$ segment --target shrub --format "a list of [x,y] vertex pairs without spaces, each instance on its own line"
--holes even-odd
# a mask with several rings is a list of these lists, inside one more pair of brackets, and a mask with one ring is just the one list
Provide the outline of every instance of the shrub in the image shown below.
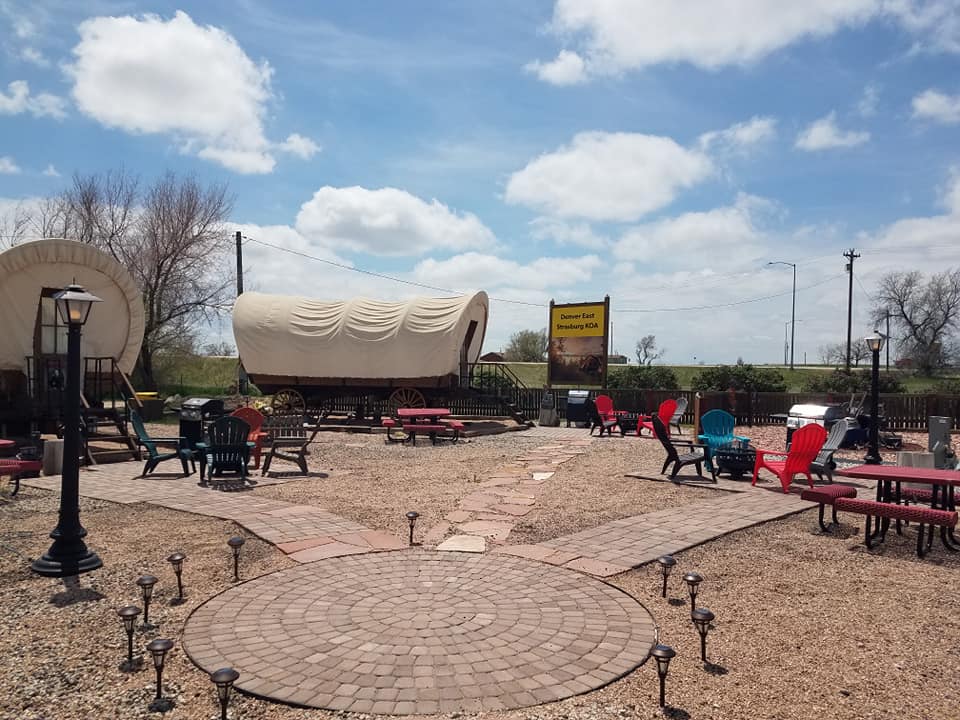
[[947,395],[960,395],[960,378],[955,377],[953,378],[946,378],[940,381],[928,390],[929,393]]
[[738,364],[734,366],[721,365],[714,367],[706,368],[692,379],[692,389],[699,391],[725,391],[729,389],[763,392],[784,392],[788,388],[781,372],[771,368],[757,368],[750,364]]
[[679,383],[676,375],[670,367],[662,366],[642,365],[644,366],[627,366],[609,370],[607,384],[608,388],[635,388],[661,390],[679,390]]
[[[835,370],[828,374],[820,374],[807,378],[804,383],[803,390],[807,392],[828,393],[852,393],[869,392],[871,388],[871,371],[867,370],[852,371],[848,373],[844,370]],[[898,375],[888,372],[881,372],[879,376],[879,392],[886,393],[904,393],[906,389]]]

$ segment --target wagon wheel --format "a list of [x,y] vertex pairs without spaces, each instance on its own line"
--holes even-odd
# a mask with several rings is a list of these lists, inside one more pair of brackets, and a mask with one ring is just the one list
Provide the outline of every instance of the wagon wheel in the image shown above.
[[426,402],[422,393],[415,388],[401,387],[393,391],[387,401],[387,406],[390,416],[395,415],[398,408],[422,408],[426,407]]
[[291,389],[283,389],[276,393],[272,398],[271,405],[275,414],[294,415],[298,414],[303,415],[306,409],[306,404],[304,398],[298,391]]

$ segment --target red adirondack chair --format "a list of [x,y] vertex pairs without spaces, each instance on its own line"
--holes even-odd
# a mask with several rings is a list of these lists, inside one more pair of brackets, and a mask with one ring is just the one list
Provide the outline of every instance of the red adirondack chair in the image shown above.
[[256,444],[251,451],[252,456],[254,460],[254,470],[260,467],[262,447],[264,440],[269,434],[262,430],[262,426],[265,418],[258,410],[250,407],[240,407],[231,414],[247,423],[251,427],[247,440]]
[[[661,403],[656,414],[660,419],[667,431],[668,436],[670,433],[670,422],[676,410],[677,402],[675,399],[667,399]],[[645,429],[649,431],[652,437],[656,435],[653,426],[651,416],[641,416],[638,418],[637,433],[638,437],[642,434],[641,430]]]
[[[798,474],[807,475],[810,487],[814,487],[810,469],[811,464],[816,457],[826,441],[827,433],[824,427],[816,424],[808,424],[793,433],[789,452],[756,449],[756,459],[752,484],[756,485],[759,470],[764,467],[780,479],[784,493],[788,493],[793,477]],[[767,460],[767,455],[783,458],[779,460]]]
[[609,396],[603,395],[598,395],[594,401],[597,410],[602,420],[607,421],[615,421],[619,415],[626,414],[626,411],[620,411],[614,410],[613,401]]

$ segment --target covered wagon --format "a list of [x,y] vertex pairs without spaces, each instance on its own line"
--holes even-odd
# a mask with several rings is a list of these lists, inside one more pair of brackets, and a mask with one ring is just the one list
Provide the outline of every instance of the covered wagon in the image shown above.
[[62,405],[67,351],[67,328],[57,312],[53,295],[71,283],[77,283],[104,301],[93,308],[83,329],[81,348],[84,404],[103,405],[103,397],[112,393],[119,382],[129,389],[127,378],[138,358],[144,334],[144,310],[140,292],[129,272],[109,255],[88,244],[63,239],[47,239],[16,245],[0,253],[0,355],[0,422],[14,432],[23,425],[49,429],[59,418]]
[[488,296],[482,291],[469,295],[441,298],[416,297],[404,302],[387,302],[362,298],[340,301],[323,301],[310,298],[246,292],[237,298],[233,314],[233,330],[240,357],[250,379],[264,393],[274,395],[274,407],[290,412],[307,412],[321,417],[328,413],[335,399],[356,398],[358,415],[369,408],[374,415],[400,407],[420,407],[469,393],[470,368],[478,362],[488,317]]

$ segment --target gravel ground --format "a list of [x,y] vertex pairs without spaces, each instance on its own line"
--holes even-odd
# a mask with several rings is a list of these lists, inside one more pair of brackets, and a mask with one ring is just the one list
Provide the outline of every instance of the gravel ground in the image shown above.
[[[878,551],[866,551],[860,539],[861,523],[845,516],[841,534],[830,536],[816,533],[816,516],[810,512],[726,536],[679,555],[678,571],[696,569],[706,576],[698,602],[718,615],[708,643],[712,665],[705,669],[698,660],[698,637],[689,623],[686,606],[661,600],[656,570],[646,566],[613,579],[647,606],[661,625],[662,640],[678,649],[666,689],[673,718],[956,718],[960,669],[960,599],[955,592],[960,561],[938,546],[922,561],[913,554],[912,528],[902,538],[892,535]],[[160,629],[135,636],[138,649],[153,637],[171,637],[176,643],[165,674],[165,694],[177,703],[165,718],[205,720],[218,716],[212,684],[179,650],[180,631],[190,610],[231,585],[232,569],[226,538],[239,531],[232,523],[140,505],[128,506],[85,500],[80,504],[91,544],[104,558],[105,568],[81,577],[77,586],[33,576],[25,566],[49,546],[48,532],[56,523],[57,495],[25,488],[13,502],[0,507],[0,698],[0,720],[76,720],[147,717],[155,685],[152,668],[126,675],[117,669],[125,654],[125,637],[115,611],[121,604],[142,604],[134,580],[146,571],[160,577],[150,614]],[[430,519],[448,512],[473,486],[473,474],[488,474],[529,448],[548,442],[514,433],[454,445],[386,446],[380,436],[327,436],[311,458],[328,475],[255,491],[297,502],[302,498],[382,530],[403,529],[398,517],[415,502]],[[527,518],[531,529],[511,535],[508,542],[527,542],[539,533],[555,536],[644,510],[693,501],[712,491],[619,477],[624,470],[659,471],[663,453],[655,442],[616,438],[593,442],[587,454],[564,465],[538,500],[537,516]],[[631,675],[598,692],[559,703],[490,716],[505,720],[592,720],[656,716],[657,672],[650,662]],[[297,709],[239,696],[230,717],[281,720],[334,717],[337,713]],[[253,577],[291,564],[279,551],[251,537],[243,548],[242,575]],[[165,556],[177,548],[189,555],[183,569],[187,603],[171,607],[177,588]],[[783,427],[742,429],[758,444],[782,447]],[[671,578],[671,596],[680,604],[679,578]]]

